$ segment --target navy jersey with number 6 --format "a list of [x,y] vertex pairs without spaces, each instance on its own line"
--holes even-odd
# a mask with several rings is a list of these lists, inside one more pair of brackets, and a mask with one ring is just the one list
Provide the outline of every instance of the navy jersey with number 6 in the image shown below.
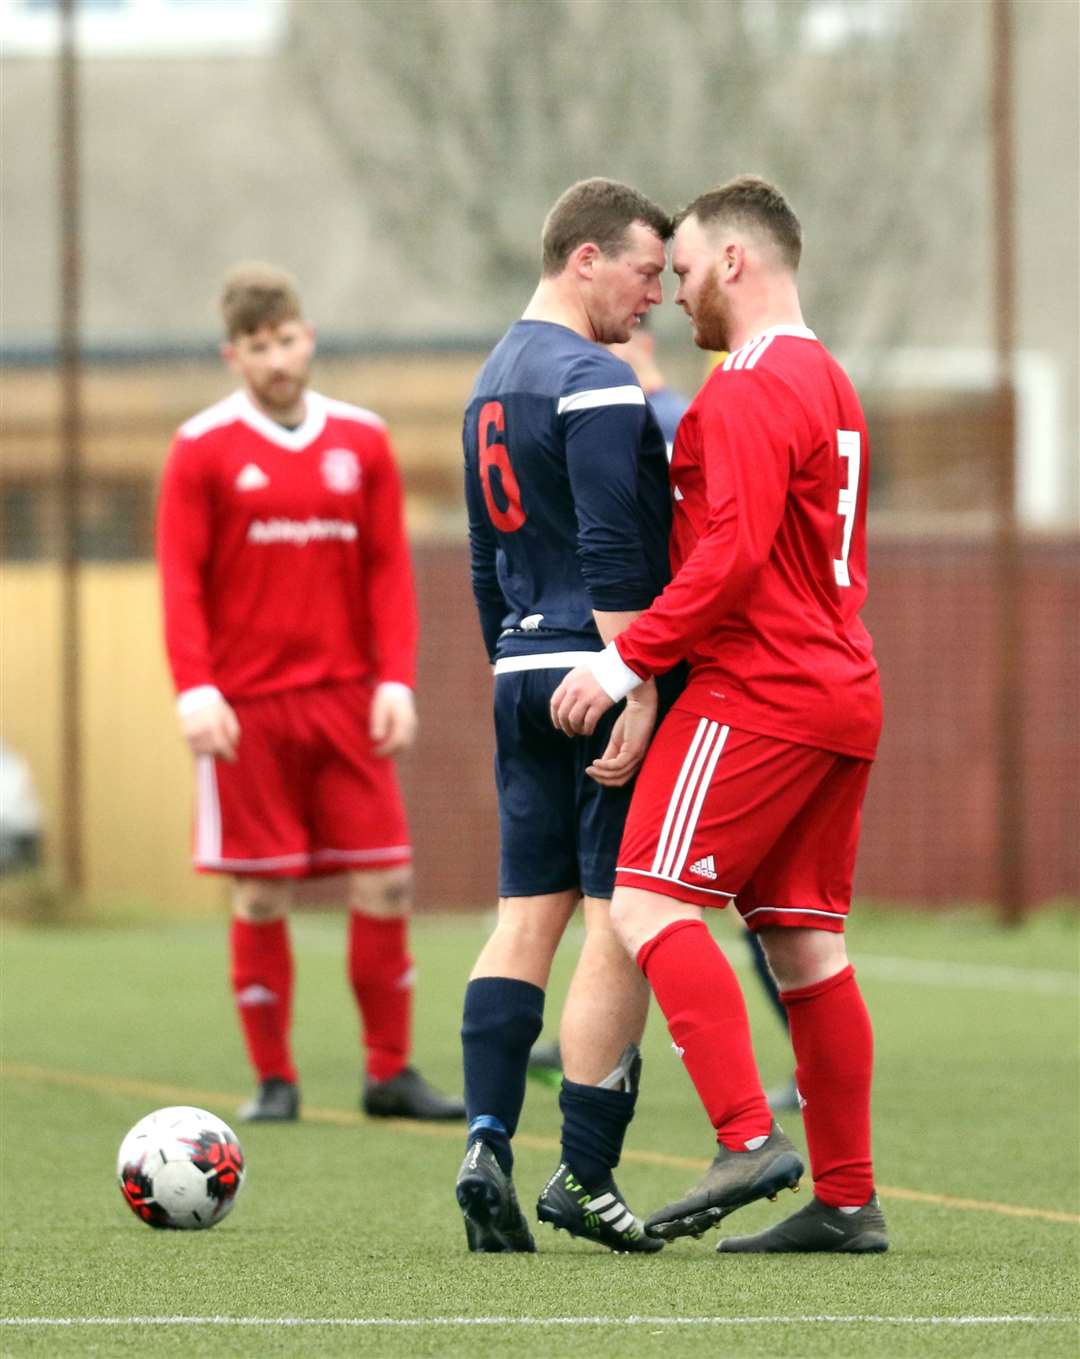
[[597,650],[602,645],[591,612],[644,610],[667,583],[670,504],[665,440],[630,365],[561,324],[527,320],[514,324],[487,360],[476,381],[465,416],[463,435],[473,585],[489,659],[566,650]]

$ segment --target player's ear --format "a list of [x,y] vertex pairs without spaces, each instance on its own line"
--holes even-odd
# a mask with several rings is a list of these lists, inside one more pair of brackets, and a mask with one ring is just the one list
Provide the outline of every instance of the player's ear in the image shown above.
[[580,277],[590,279],[592,278],[595,266],[600,254],[599,248],[592,242],[584,242],[571,253],[568,263],[573,272]]
[[737,241],[730,241],[723,247],[722,258],[722,275],[726,281],[733,282],[737,280],[743,271],[745,264],[745,247]]
[[237,354],[235,345],[231,341],[227,340],[220,343],[219,350],[223,361],[228,367],[234,371],[238,370]]

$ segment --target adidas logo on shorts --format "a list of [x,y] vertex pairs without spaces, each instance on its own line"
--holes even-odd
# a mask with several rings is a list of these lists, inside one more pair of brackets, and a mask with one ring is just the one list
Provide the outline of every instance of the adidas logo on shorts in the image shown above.
[[716,880],[717,874],[713,855],[707,855],[694,862],[689,868],[689,872],[699,877],[711,880]]

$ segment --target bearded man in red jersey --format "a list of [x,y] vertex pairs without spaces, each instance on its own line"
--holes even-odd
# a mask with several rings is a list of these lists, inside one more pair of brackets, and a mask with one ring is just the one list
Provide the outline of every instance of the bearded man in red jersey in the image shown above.
[[385,424],[372,412],[324,397],[307,388],[315,338],[290,277],[267,265],[234,269],[225,282],[221,303],[227,338],[222,355],[243,384],[238,392],[188,420],[176,434],[165,469],[159,509],[158,542],[167,653],[176,687],[180,724],[196,761],[195,865],[202,871],[231,874],[233,881],[230,945],[233,991],[259,1091],[239,1117],[262,1122],[299,1117],[299,1085],[289,1043],[294,970],[286,917],[298,879],[335,873],[349,911],[348,974],[360,1012],[366,1056],[362,1106],[369,1115],[439,1119],[463,1117],[463,1102],[440,1095],[409,1063],[413,976],[406,932],[412,880],[408,829],[391,757],[413,744],[417,727],[413,695],[417,625],[413,581],[404,528],[400,480]]
[[646,1220],[646,1231],[664,1239],[702,1232],[745,1204],[798,1184],[803,1161],[770,1113],[754,1061],[743,995],[733,971],[703,922],[703,908],[732,902],[761,940],[788,1012],[815,1193],[805,1209],[760,1234],[721,1240],[720,1252],[879,1251],[889,1244],[874,1188],[870,1127],[872,1032],[844,941],[864,793],[882,722],[878,674],[869,636],[858,615],[866,595],[867,431],[858,398],[847,376],[803,321],[795,277],[802,245],[799,222],[776,187],[748,175],[700,196],[678,218],[671,263],[680,281],[676,299],[690,317],[699,347],[730,352],[707,381],[680,423],[671,466],[673,579],[661,595],[589,665],[569,673],[551,700],[553,722],[569,734],[585,732],[631,687],[685,659],[690,667],[688,685],[654,739],[637,782],[619,854],[612,917],[616,931],[647,977],[716,1133],[717,1155],[699,1185]]

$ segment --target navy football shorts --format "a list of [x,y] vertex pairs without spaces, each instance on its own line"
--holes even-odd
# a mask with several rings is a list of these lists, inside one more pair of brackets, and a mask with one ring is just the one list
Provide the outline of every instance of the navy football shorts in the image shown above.
[[604,751],[622,704],[606,713],[591,737],[568,738],[551,724],[549,700],[568,670],[564,667],[514,671],[496,675],[494,703],[496,740],[495,771],[500,821],[500,859],[499,890],[501,896],[533,896],[579,888],[583,895],[609,899],[613,892],[617,856],[634,782],[620,788],[603,788],[584,772]]

